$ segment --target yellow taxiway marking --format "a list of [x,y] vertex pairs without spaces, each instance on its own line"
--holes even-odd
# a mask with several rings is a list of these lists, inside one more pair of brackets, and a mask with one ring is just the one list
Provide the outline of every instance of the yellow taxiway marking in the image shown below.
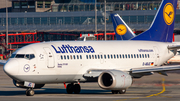
[[162,91],[156,94],[153,94],[145,97],[147,97],[158,96],[160,94],[164,93],[166,89],[165,88],[164,82],[165,80],[163,77],[162,82],[162,87],[163,87]]
[[126,99],[116,100],[114,101],[123,101],[137,99],[144,98],[148,98],[153,96],[157,96],[165,92],[166,91],[164,82],[165,80],[163,77],[162,82],[162,86],[163,88],[161,92],[154,94],[149,95],[144,97],[139,97]]

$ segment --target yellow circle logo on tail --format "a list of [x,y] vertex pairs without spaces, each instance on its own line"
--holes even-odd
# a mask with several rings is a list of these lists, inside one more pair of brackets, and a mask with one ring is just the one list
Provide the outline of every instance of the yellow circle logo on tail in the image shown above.
[[118,35],[124,35],[127,31],[127,29],[125,25],[121,24],[116,27],[116,31]]
[[170,3],[168,3],[164,6],[163,13],[164,20],[167,25],[171,25],[173,23],[174,19],[174,14],[175,16],[174,12],[174,8],[172,4]]

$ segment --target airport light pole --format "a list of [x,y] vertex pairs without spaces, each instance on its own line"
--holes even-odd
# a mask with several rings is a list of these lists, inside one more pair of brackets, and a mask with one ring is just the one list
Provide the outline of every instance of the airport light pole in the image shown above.
[[104,17],[105,19],[105,27],[104,36],[106,41],[106,0],[104,0],[105,7],[104,5],[105,11]]
[[6,45],[8,49],[8,11],[7,4],[7,0],[5,0],[6,2],[5,1],[6,5]]
[[96,4],[96,0],[95,1],[95,34],[97,34],[97,11],[96,8],[97,10]]

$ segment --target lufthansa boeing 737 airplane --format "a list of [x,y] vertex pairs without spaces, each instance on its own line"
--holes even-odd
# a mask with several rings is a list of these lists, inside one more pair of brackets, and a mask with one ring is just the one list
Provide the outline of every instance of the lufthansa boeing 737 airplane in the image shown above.
[[[161,74],[166,75],[166,71],[180,69],[180,65],[166,66],[160,66],[165,62],[174,56],[176,52],[180,47],[172,42],[175,16],[176,12],[177,0],[163,0],[151,25],[149,29],[143,33],[135,37],[131,40],[125,41],[62,41],[45,42],[33,44],[24,47],[20,49],[13,53],[11,57],[6,63],[3,68],[5,73],[13,79],[13,82],[16,87],[27,88],[26,93],[27,96],[34,96],[34,89],[43,87],[45,84],[52,83],[61,83],[68,84],[66,90],[68,94],[75,93],[80,93],[81,90],[80,83],[91,82],[97,82],[102,89],[111,90],[113,94],[121,93],[120,94],[125,93],[127,88],[131,86],[133,78],[140,78],[140,77],[153,74],[153,72],[157,72]],[[119,26],[117,30],[119,34],[123,35],[128,30],[123,26]]]

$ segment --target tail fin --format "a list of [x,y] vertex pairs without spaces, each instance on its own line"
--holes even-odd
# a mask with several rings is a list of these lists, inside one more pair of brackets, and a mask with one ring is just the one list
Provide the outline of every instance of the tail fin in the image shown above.
[[116,39],[119,40],[128,40],[134,37],[135,37],[135,35],[132,31],[123,20],[118,14],[111,14],[112,22],[113,22],[114,30],[116,34]]
[[168,42],[172,42],[172,41],[174,26],[175,17],[177,4],[177,0],[163,0],[159,8],[151,25],[149,29],[141,34],[131,39],[134,40],[142,40],[151,41]]

